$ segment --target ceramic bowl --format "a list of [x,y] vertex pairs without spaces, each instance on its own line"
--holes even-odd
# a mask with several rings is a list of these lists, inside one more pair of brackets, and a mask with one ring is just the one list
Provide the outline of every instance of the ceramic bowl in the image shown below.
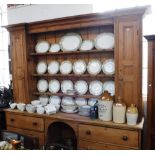
[[45,111],[44,107],[38,107],[37,109],[37,113],[40,114],[44,114]]
[[73,110],[73,111],[78,107],[75,105],[71,105],[73,106],[69,105],[70,106],[66,105],[61,105],[63,109],[68,110]]
[[26,111],[30,113],[34,113],[36,109],[36,107],[30,104],[29,103],[26,107]]
[[20,111],[24,111],[26,107],[26,104],[24,103],[19,103],[18,102],[17,107]]
[[10,108],[13,109],[15,109],[17,105],[17,103],[12,103],[11,105],[10,103]]
[[38,100],[35,100],[31,101],[31,104],[36,107],[36,106],[41,104],[42,103]]

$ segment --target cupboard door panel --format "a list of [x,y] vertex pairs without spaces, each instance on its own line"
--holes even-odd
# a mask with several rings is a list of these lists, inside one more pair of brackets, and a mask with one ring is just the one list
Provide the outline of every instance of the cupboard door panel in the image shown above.
[[27,102],[29,97],[28,96],[28,88],[27,71],[27,64],[26,47],[26,40],[25,33],[24,29],[23,29],[18,30],[12,31],[11,36],[11,46],[13,70],[13,84],[14,98],[15,102]]

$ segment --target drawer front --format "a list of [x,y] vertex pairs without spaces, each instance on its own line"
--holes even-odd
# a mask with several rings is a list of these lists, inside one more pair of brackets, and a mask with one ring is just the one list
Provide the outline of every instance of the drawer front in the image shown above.
[[42,118],[38,118],[34,117],[26,116],[11,114],[7,113],[9,114],[6,114],[6,120],[7,126],[10,126],[19,128],[32,130],[37,131],[44,131],[44,122]]
[[131,148],[119,146],[107,144],[94,142],[87,141],[81,140],[79,140],[79,144],[78,149],[83,150],[126,150]]
[[139,140],[138,131],[133,131],[118,129],[102,127],[87,125],[79,125],[79,139],[87,140],[92,141],[108,143],[120,145],[126,146],[128,147],[139,148]]

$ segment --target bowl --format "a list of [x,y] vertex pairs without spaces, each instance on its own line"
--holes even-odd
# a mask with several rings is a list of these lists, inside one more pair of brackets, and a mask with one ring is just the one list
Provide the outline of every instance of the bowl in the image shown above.
[[75,105],[71,105],[73,106],[69,105],[61,105],[64,110],[73,110],[73,111],[78,107]]
[[11,105],[10,103],[10,108],[13,109],[15,109],[17,105],[17,103],[12,103]]
[[34,100],[30,102],[32,103],[31,104],[34,106],[40,105],[41,104],[40,100]]
[[29,103],[26,107],[27,112],[32,113],[34,113],[36,109],[36,107],[30,104]]
[[23,111],[25,110],[26,106],[26,104],[24,103],[18,103],[17,106],[18,110]]
[[45,111],[44,107],[38,107],[37,109],[37,113],[40,114],[44,114]]

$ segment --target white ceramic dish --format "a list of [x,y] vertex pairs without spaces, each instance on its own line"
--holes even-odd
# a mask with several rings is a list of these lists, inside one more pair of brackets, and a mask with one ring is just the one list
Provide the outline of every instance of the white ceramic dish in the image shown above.
[[45,73],[47,69],[47,65],[45,61],[41,61],[37,64],[36,71],[38,74],[44,74]]
[[88,100],[88,105],[90,106],[94,106],[94,104],[99,100],[96,98],[92,98]]
[[70,80],[64,80],[63,82],[62,80],[61,86],[61,90],[62,92],[67,94],[68,90],[73,90],[73,82]]
[[79,95],[83,95],[86,94],[87,90],[88,92],[88,87],[87,82],[83,80],[80,80],[76,82],[74,86],[76,91]]
[[26,106],[26,104],[24,103],[18,103],[17,106],[18,110],[23,111],[25,110]]
[[30,102],[32,103],[31,104],[34,106],[40,105],[41,104],[40,100],[34,100]]
[[94,42],[91,40],[84,40],[81,44],[80,49],[81,51],[85,51],[92,50],[94,47]]
[[63,61],[60,66],[60,70],[61,74],[70,74],[72,70],[72,63],[71,62],[66,60],[67,61]]
[[81,106],[87,105],[87,99],[83,98],[77,98],[76,97],[75,102],[79,108]]
[[68,33],[61,38],[59,43],[62,51],[74,51],[78,50],[79,46],[80,47],[82,40],[81,36],[79,34],[75,33]]
[[49,104],[60,105],[61,101],[61,98],[58,96],[50,96],[49,100]]
[[48,65],[48,73],[51,74],[57,74],[59,70],[59,62],[55,61],[51,61]]
[[12,103],[11,105],[10,103],[10,108],[13,109],[15,109],[17,107],[17,103]]
[[63,105],[62,103],[61,107],[65,110],[73,110],[73,112],[76,108],[77,110],[77,105]]
[[67,113],[77,113],[78,111],[78,109],[72,110],[67,110],[69,109],[65,110],[67,109],[61,109],[62,112]]
[[44,114],[45,110],[44,107],[38,107],[37,110],[36,110],[38,114]]
[[112,33],[102,33],[98,35],[97,36],[94,41],[95,43],[96,50],[97,49],[101,50],[104,49],[110,49],[114,48],[114,42],[115,44],[114,38],[114,34]]
[[98,80],[90,82],[89,86],[89,90],[90,94],[97,96],[102,94],[103,90],[103,85],[101,81],[96,81]]
[[46,106],[47,105],[49,101],[49,97],[47,95],[43,95],[39,97],[39,99],[41,103],[42,106]]
[[47,80],[43,79],[40,79],[37,83],[37,88],[39,92],[46,92],[48,88],[48,84]]
[[70,106],[75,105],[75,102],[72,97],[63,97],[62,100],[61,104],[64,105]]
[[45,105],[45,109],[46,113],[50,115],[51,114],[52,114],[56,113],[56,109],[54,105],[50,104],[49,103],[46,107]]
[[84,74],[87,68],[87,66],[85,62],[86,61],[80,60],[78,60],[74,62],[73,67],[73,72],[78,75]]
[[102,65],[102,71],[107,75],[113,75],[115,72],[115,66],[114,59],[108,59],[104,61]]
[[112,96],[115,95],[115,86],[114,81],[106,81],[105,83],[104,81],[103,88],[104,92],[106,89]]
[[26,111],[29,113],[34,113],[36,109],[36,107],[30,104],[27,104],[26,107]]
[[49,52],[52,53],[59,52],[60,50],[60,45],[56,43],[54,44],[52,44],[49,49]]
[[49,50],[50,44],[46,41],[40,41],[36,44],[35,49],[35,51],[38,53],[45,53]]
[[60,82],[59,81],[54,79],[55,80],[51,80],[49,83],[49,91],[52,93],[57,93],[60,89]]
[[89,74],[95,75],[99,74],[102,68],[102,65],[100,61],[96,59],[95,59],[93,60],[92,60],[88,63],[87,70]]

